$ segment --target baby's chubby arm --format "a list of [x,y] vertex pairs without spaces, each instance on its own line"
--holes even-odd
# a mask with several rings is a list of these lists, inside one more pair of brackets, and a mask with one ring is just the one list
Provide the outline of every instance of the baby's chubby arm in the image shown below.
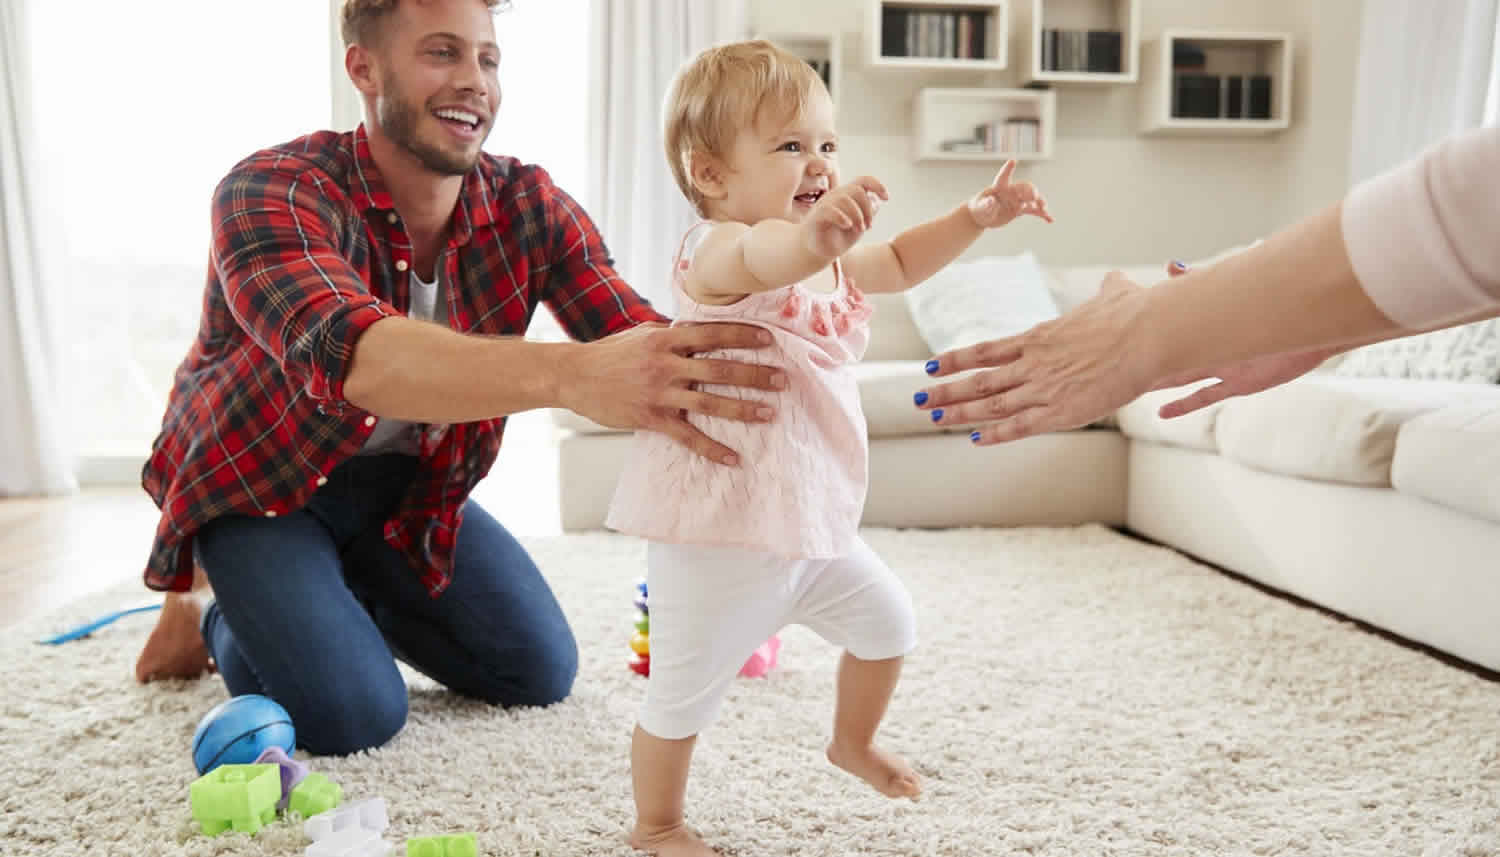
[[886,198],[885,188],[874,178],[862,177],[827,192],[800,223],[775,218],[763,220],[752,226],[734,221],[712,225],[695,251],[685,285],[690,296],[705,302],[724,303],[754,292],[770,291],[805,280],[820,271],[852,246],[872,223],[878,201]]
[[846,270],[862,290],[868,292],[896,292],[914,287],[956,259],[987,229],[1003,226],[1020,215],[1031,214],[1052,223],[1043,195],[1029,182],[1011,182],[1016,162],[1008,159],[991,184],[948,214],[904,231],[888,242],[864,246],[852,252],[843,259]]

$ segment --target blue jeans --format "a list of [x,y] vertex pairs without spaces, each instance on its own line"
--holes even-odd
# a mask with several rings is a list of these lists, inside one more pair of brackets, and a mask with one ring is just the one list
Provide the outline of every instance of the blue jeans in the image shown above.
[[216,594],[202,621],[203,636],[231,695],[258,693],[272,697],[290,713],[300,748],[317,755],[342,755],[382,745],[403,728],[408,712],[407,689],[395,663],[399,659],[458,693],[498,705],[548,705],[568,696],[578,667],[577,644],[554,595],[524,548],[474,501],[468,501],[458,535],[451,585],[433,599],[402,555],[382,540],[382,523],[400,501],[416,469],[416,458],[400,455],[357,457],[339,466],[304,508],[281,518],[222,517],[205,526],[196,536],[195,555]]

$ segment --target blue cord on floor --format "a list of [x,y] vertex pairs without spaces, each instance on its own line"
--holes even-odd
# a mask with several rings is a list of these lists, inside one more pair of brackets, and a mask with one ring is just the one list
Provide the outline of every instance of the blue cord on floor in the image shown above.
[[58,645],[84,637],[101,628],[129,615],[133,614],[161,610],[162,604],[157,604],[117,611],[68,631],[55,636],[38,640],[39,644]]

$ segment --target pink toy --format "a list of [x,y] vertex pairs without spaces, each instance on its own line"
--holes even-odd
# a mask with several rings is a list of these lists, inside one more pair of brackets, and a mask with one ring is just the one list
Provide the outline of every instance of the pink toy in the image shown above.
[[754,678],[765,677],[776,665],[781,642],[778,635],[773,635],[755,650],[742,667],[739,673],[740,677]]

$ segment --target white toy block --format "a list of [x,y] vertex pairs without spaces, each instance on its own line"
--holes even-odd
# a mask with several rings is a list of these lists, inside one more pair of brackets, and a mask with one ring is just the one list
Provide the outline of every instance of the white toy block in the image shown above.
[[348,829],[361,829],[379,834],[384,832],[388,826],[387,810],[383,798],[375,797],[351,803],[309,818],[304,825],[304,833],[316,843],[333,833]]
[[305,857],[391,857],[394,851],[393,846],[383,840],[378,832],[355,827],[349,827],[333,832],[314,842],[305,849]]

